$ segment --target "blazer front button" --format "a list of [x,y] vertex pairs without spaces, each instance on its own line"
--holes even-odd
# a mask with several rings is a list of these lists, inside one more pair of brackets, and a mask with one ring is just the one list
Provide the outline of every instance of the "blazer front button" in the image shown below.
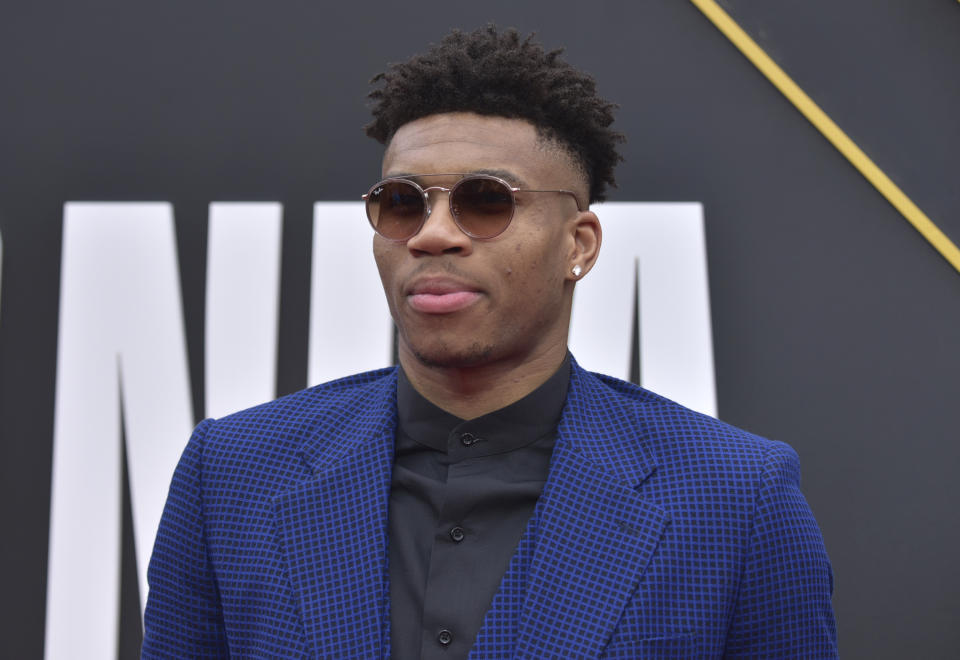
[[452,643],[453,639],[452,633],[448,629],[444,629],[439,632],[437,638],[438,642],[443,646],[447,646]]

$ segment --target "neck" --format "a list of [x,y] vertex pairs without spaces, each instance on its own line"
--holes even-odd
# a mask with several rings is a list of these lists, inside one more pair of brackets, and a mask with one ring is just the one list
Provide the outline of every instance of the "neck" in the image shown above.
[[505,360],[464,367],[448,367],[425,365],[401,342],[399,349],[399,361],[414,388],[436,406],[462,419],[472,419],[509,405],[527,395],[546,381],[560,366],[565,358],[567,349],[565,344],[516,360]]

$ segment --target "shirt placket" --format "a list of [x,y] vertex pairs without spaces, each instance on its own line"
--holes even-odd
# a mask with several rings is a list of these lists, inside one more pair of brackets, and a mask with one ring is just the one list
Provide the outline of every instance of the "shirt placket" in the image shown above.
[[434,535],[427,582],[424,598],[423,626],[421,641],[421,658],[465,658],[473,644],[478,622],[466,621],[462,611],[451,610],[448,604],[476,598],[471,556],[476,556],[477,531],[472,524],[473,516],[483,504],[470,484],[482,474],[483,458],[471,458],[472,450],[482,445],[483,438],[473,431],[459,428],[451,432],[448,444],[448,457],[450,461],[441,509]]

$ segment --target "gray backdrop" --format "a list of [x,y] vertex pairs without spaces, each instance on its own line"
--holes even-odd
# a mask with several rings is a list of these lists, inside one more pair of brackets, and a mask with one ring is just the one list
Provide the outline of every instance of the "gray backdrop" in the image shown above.
[[[793,445],[802,457],[805,491],[821,525],[834,568],[841,650],[847,658],[954,658],[960,651],[957,555],[960,449],[955,418],[960,398],[960,276],[761,75],[691,3],[681,0],[450,3],[176,2],[39,2],[6,7],[0,20],[0,233],[3,249],[0,325],[0,585],[0,657],[33,658],[42,656],[63,202],[70,200],[167,200],[174,204],[195,411],[203,411],[203,314],[207,204],[217,200],[272,200],[284,203],[278,392],[305,387],[312,202],[357,198],[378,175],[380,148],[362,135],[367,80],[388,62],[404,59],[455,26],[473,28],[490,21],[538,32],[548,47],[566,47],[566,59],[596,75],[601,92],[621,105],[617,126],[629,137],[612,200],[701,201],[705,209],[720,418]],[[784,0],[774,3],[727,0],[721,4],[954,242],[960,242],[960,83],[960,4],[952,0]],[[140,636],[132,549],[124,544],[121,657],[135,656]]]

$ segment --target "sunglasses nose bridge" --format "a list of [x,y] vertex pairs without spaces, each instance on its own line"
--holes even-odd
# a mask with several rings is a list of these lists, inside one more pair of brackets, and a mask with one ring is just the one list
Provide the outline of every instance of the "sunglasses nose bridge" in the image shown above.
[[432,214],[433,203],[430,199],[429,193],[432,191],[436,191],[445,192],[449,194],[453,192],[453,187],[431,186],[430,187],[422,188],[423,195],[426,202],[426,216],[428,217]]

